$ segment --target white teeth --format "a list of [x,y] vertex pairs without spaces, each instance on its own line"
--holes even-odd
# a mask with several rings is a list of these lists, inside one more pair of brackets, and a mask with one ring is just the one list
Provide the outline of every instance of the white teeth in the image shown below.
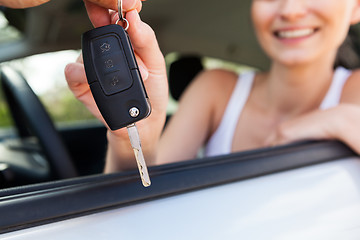
[[312,29],[300,29],[296,30],[280,31],[279,30],[278,35],[279,37],[284,38],[295,38],[304,37],[312,34],[316,30]]

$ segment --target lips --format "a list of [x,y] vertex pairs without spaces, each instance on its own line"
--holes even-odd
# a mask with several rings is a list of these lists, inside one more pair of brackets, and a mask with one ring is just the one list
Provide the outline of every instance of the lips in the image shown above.
[[293,39],[306,37],[310,36],[316,32],[318,30],[315,28],[300,28],[302,29],[297,29],[281,30],[275,31],[274,34],[277,37],[283,39]]

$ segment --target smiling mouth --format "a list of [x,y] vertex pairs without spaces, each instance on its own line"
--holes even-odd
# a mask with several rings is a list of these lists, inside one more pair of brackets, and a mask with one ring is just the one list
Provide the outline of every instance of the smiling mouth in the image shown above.
[[306,37],[311,35],[315,33],[318,29],[314,28],[304,28],[304,29],[286,30],[275,31],[274,34],[277,37],[283,39],[292,39]]

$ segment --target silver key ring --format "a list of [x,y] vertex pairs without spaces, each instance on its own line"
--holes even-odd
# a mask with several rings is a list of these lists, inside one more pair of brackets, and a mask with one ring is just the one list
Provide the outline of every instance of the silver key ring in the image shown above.
[[[125,25],[124,30],[127,31],[129,27],[129,23],[127,19],[125,18],[124,17],[122,21],[126,24]],[[117,25],[120,20],[120,17],[117,21],[116,19],[115,25],[116,23]]]
[[118,0],[118,13],[119,19],[114,23],[117,24],[118,24],[119,21],[121,21],[126,24],[124,28],[125,31],[127,31],[129,27],[129,23],[127,19],[123,17],[122,6],[122,0]]

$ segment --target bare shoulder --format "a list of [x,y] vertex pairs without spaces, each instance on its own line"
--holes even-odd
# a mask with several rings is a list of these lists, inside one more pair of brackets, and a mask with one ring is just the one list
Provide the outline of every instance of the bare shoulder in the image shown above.
[[211,118],[211,126],[209,126],[210,135],[214,132],[221,120],[238,78],[238,74],[227,70],[219,69],[213,69],[204,71],[198,75],[189,88],[189,92],[198,96],[197,101],[201,102],[202,106],[206,106],[206,110]]
[[237,74],[234,72],[229,71],[222,69],[213,69],[209,70],[206,70],[200,73],[194,80],[190,85],[190,89],[195,89],[198,91],[207,93],[207,95],[211,93],[212,94],[221,95],[226,94],[227,90],[228,90],[232,91],[237,79]]
[[359,95],[360,89],[360,69],[356,69],[355,71],[354,69],[351,75],[347,81],[344,87],[341,99],[342,104],[343,103],[348,103],[359,104],[360,106],[360,93]]
[[206,70],[200,73],[192,82],[184,94],[184,98],[187,97],[193,98],[191,97],[195,95],[198,101],[206,102],[206,106],[218,108],[220,104],[221,105],[225,103],[226,104],[229,98],[236,83],[237,78],[237,74],[233,72],[221,69],[214,69],[210,70]]

